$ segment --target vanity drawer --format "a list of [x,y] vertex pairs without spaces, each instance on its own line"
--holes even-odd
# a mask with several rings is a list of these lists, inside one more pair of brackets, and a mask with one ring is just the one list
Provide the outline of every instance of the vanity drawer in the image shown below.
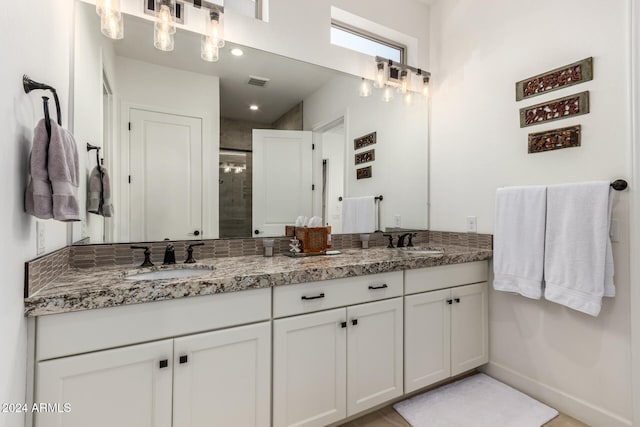
[[405,270],[405,294],[411,294],[469,284],[484,282],[488,280],[488,261],[477,261],[467,263],[447,265],[441,266],[409,270]]
[[354,277],[304,283],[304,284],[287,285],[275,287],[273,297],[274,301],[273,312],[274,318],[312,312],[361,303],[401,296],[403,288],[403,275],[401,271]]

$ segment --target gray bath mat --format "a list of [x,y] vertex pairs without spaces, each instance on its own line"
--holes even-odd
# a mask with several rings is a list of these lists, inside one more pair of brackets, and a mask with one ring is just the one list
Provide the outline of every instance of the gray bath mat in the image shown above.
[[478,374],[422,394],[394,405],[394,409],[399,413],[414,427],[539,427],[558,415],[558,411],[484,374]]

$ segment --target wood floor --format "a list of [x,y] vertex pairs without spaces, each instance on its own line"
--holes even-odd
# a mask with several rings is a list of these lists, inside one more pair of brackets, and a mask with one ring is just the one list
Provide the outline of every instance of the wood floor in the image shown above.
[[[392,406],[387,406],[364,416],[341,425],[340,427],[411,427],[393,408]],[[587,425],[564,414],[560,414],[560,415],[543,426],[545,427],[588,427]]]

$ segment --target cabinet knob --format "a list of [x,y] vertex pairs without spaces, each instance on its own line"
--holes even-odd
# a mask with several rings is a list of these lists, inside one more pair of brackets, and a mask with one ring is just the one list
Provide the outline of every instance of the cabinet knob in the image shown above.
[[460,303],[461,301],[461,299],[460,298],[456,298],[454,299],[455,303]]
[[343,321],[343,323],[342,321],[340,325],[341,327],[342,328],[346,328],[347,326],[347,322]]
[[188,357],[187,355],[183,355],[179,357],[179,362],[180,364],[184,364],[188,362]]
[[353,326],[356,326],[358,323],[358,319],[352,319],[351,322]]
[[168,366],[168,359],[164,359],[159,361],[159,367],[160,369],[167,368]]
[[446,300],[447,304],[451,305],[453,302],[453,300],[452,299],[448,299]]

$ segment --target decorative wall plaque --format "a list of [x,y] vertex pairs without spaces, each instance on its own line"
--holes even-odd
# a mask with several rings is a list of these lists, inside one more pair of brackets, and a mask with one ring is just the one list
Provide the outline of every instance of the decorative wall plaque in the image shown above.
[[546,122],[589,113],[589,92],[585,91],[580,93],[551,101],[526,107],[520,109],[520,127],[525,127]]
[[371,178],[372,176],[372,166],[368,166],[366,167],[360,168],[356,170],[356,176],[358,180],[361,179]]
[[358,138],[354,139],[354,150],[356,150],[376,143],[376,132],[373,132]]
[[528,134],[528,153],[535,153],[571,147],[577,147],[581,145],[581,125],[577,125],[568,127]]
[[516,100],[518,101],[552,91],[567,87],[593,79],[592,57],[567,65],[563,66],[539,75],[525,79],[516,83]]
[[357,153],[355,155],[355,165],[356,165],[372,161],[376,160],[375,159],[375,149],[371,149],[363,152]]

